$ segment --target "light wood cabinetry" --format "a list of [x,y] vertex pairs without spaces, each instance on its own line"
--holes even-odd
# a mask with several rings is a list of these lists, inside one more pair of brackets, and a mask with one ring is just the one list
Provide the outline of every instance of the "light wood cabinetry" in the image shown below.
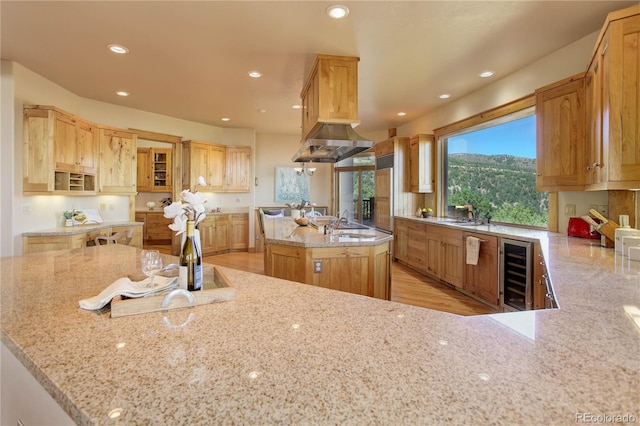
[[499,305],[498,255],[498,238],[490,235],[464,232],[464,242],[470,236],[475,237],[481,240],[477,265],[465,264],[465,272],[463,289],[481,299],[495,306]]
[[49,106],[26,105],[23,110],[23,192],[28,193],[51,193],[80,195],[85,194],[96,194],[96,178],[98,166],[98,129],[95,125],[56,108]]
[[409,221],[403,219],[395,218],[394,221],[394,258],[404,264],[408,264],[408,249]]
[[411,222],[408,225],[407,246],[408,244],[406,260],[407,264],[414,269],[421,272],[426,272],[427,256],[427,245],[426,224]]
[[328,55],[318,55],[301,93],[302,103],[302,138],[305,139],[314,127],[321,123],[341,123],[348,124],[359,123],[358,116],[358,86],[357,82],[359,58],[355,57],[332,56]]
[[536,124],[537,128],[536,137],[536,190],[541,191],[574,190],[583,190],[586,168],[585,154],[586,150],[585,135],[585,99],[584,74],[580,74],[545,87],[536,90]]
[[138,170],[137,174],[138,192],[171,192],[173,187],[172,184],[172,149],[160,148],[137,148],[137,164]]
[[101,235],[108,236],[120,231],[125,231],[133,228],[135,231],[132,239],[128,245],[142,248],[142,238],[143,228],[139,225],[131,225],[109,226],[109,225],[95,229],[87,228],[87,232],[79,229],[68,235],[51,235],[23,236],[23,254],[37,253],[56,250],[73,249],[85,247],[93,244],[95,238]]
[[410,191],[416,193],[432,193],[435,189],[435,165],[434,161],[435,149],[435,139],[433,135],[419,134],[410,138],[409,145],[409,169],[410,173],[409,186]]
[[122,194],[135,194],[137,190],[136,185],[137,167],[136,152],[137,134],[131,132],[119,129],[101,127],[99,131],[100,152],[99,173],[99,192],[103,193]]
[[533,309],[546,309],[546,301],[547,287],[545,279],[548,278],[547,273],[546,266],[539,242],[533,245],[533,280],[532,284],[533,288]]
[[[349,247],[331,247],[309,248],[275,244],[267,244],[265,254],[265,271],[266,275],[342,291],[388,300],[390,296],[390,286],[389,241],[373,246]],[[314,268],[314,262],[321,262],[320,270]]]
[[226,152],[225,156],[226,160],[226,171],[225,192],[249,192],[250,188],[251,160],[251,148],[247,146],[226,146]]
[[238,250],[245,251],[248,249],[249,237],[249,223],[248,213],[242,214],[230,214],[230,250]]
[[151,186],[152,168],[151,159],[150,148],[137,148],[137,167],[136,180],[137,188],[138,192],[151,192],[152,184]]
[[135,212],[135,220],[144,223],[143,232],[143,239],[145,244],[157,244],[162,245],[171,243],[173,236],[173,231],[167,226],[173,222],[173,219],[165,218],[162,210],[157,211],[139,212]]
[[595,52],[587,72],[587,109],[588,119],[587,134],[589,145],[588,177],[587,181],[588,189],[631,189],[640,187],[640,70],[640,52],[638,46],[640,35],[640,5],[620,11],[611,13],[599,37]]
[[251,146],[227,146],[197,141],[184,141],[183,146],[183,187],[193,189],[199,176],[204,176],[207,186],[198,188],[203,191],[216,192],[249,192],[250,188],[251,162]]
[[463,283],[463,262],[462,231],[441,226],[428,224],[426,233],[427,247],[426,272],[429,274],[457,287],[461,287]]
[[230,220],[229,215],[208,215],[205,219],[201,221],[198,227],[200,231],[201,245],[203,255],[209,255],[217,253],[229,251],[230,247]]

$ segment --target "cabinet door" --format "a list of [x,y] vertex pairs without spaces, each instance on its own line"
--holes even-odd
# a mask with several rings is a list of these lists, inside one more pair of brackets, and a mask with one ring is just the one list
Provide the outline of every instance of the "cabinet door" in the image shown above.
[[609,114],[606,118],[609,130],[608,140],[609,146],[609,163],[608,167],[609,181],[614,182],[640,182],[640,51],[638,47],[640,36],[640,14],[610,23],[610,27],[608,76],[603,77],[609,79],[608,83],[609,95]]
[[314,69],[309,77],[305,91],[302,96],[302,134],[303,138],[306,137],[313,127],[313,126],[318,120],[317,99],[319,78],[317,69]]
[[375,226],[378,228],[391,230],[391,215],[391,169],[383,169],[375,172],[375,199],[374,203],[375,219]]
[[137,148],[137,163],[136,180],[137,188],[138,192],[151,192],[151,184],[152,168],[150,152],[150,148]]
[[427,262],[427,255],[428,251],[427,247],[426,224],[420,223],[410,222],[408,226],[408,244],[407,263],[415,269],[421,272],[426,272]]
[[143,224],[141,231],[142,239],[143,242],[146,242],[148,238],[146,233],[147,231],[146,217],[146,213],[142,212],[136,212],[135,215],[135,221],[138,222],[142,222]]
[[248,214],[232,214],[231,217],[230,249],[234,250],[246,250],[248,247]]
[[410,191],[418,193],[430,193],[434,191],[434,186],[435,182],[433,176],[433,153],[435,144],[433,135],[416,135],[410,139],[409,148],[409,168],[410,174],[409,183]]
[[172,176],[171,172],[172,162],[172,150],[170,149],[152,148],[150,153],[152,170],[152,192],[172,192]]
[[146,221],[147,227],[146,234],[148,243],[155,244],[170,244],[173,237],[173,231],[168,226],[172,221],[172,219],[168,219],[164,217],[162,212],[148,212]]
[[60,171],[64,171],[75,172],[79,171],[76,162],[76,124],[71,116],[55,111],[54,116],[55,123],[54,126],[55,130],[53,147],[55,166],[55,170]]
[[251,159],[251,148],[247,146],[226,146],[226,179],[225,190],[228,192],[248,192],[250,187],[249,186]]
[[536,92],[536,112],[537,124],[536,147],[537,152],[536,173],[536,190],[541,191],[570,190],[582,190],[584,186],[586,163],[584,153],[586,149],[585,138],[585,123],[584,78],[573,77],[551,88],[545,88]]
[[120,130],[101,128],[100,133],[100,192],[104,193],[125,194],[135,194],[136,190],[137,168],[137,162],[136,158],[137,152],[136,148],[137,136],[132,133]]
[[89,174],[96,174],[98,170],[98,159],[99,133],[98,128],[94,125],[85,121],[76,119],[76,147],[75,151],[76,159],[77,171]]
[[587,153],[586,172],[585,183],[589,185],[604,182],[606,177],[603,171],[605,171],[602,118],[604,109],[603,102],[603,73],[604,65],[602,52],[599,51],[596,56],[585,78],[586,114],[586,139],[588,148]]
[[427,233],[427,259],[426,272],[438,278],[442,278],[442,259],[444,242],[443,229],[442,227],[438,226],[427,225],[426,231]]
[[441,279],[457,287],[462,287],[464,278],[463,256],[464,256],[462,231],[451,229],[443,229],[442,264],[442,270]]
[[394,224],[394,256],[396,259],[405,263],[407,262],[408,248],[408,221],[400,219],[395,219]]
[[24,108],[23,113],[23,192],[49,192],[54,190],[54,163],[53,140],[55,132],[55,112],[51,110],[44,110],[33,108]]
[[[497,237],[481,234],[466,233],[465,231],[464,236],[465,243],[468,236],[473,236],[481,240],[479,252],[479,257],[477,265],[473,265],[465,264],[465,278],[463,288],[470,293],[484,300],[493,305],[497,306],[499,302],[498,261],[498,250]],[[466,246],[465,248],[465,257],[466,255]]]
[[[213,145],[208,148],[208,153],[207,170],[206,174],[201,175],[206,177],[208,186],[211,191],[224,191],[225,187],[225,179],[226,151],[224,146]],[[198,175],[195,175],[196,180]]]
[[208,216],[200,222],[198,226],[200,234],[201,251],[203,256],[209,255],[215,252],[215,243],[214,239],[215,225],[215,218],[212,216]]
[[214,238],[215,252],[225,251],[229,250],[230,245],[229,230],[230,224],[228,216],[216,216],[215,223]]

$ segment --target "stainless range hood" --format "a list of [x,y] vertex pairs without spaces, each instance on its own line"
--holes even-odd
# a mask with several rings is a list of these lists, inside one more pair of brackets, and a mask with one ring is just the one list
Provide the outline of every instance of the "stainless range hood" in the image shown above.
[[302,146],[292,158],[293,162],[308,162],[335,163],[372,147],[374,142],[366,139],[356,133],[352,126],[347,124],[318,123],[315,129],[310,133],[308,138],[302,142]]

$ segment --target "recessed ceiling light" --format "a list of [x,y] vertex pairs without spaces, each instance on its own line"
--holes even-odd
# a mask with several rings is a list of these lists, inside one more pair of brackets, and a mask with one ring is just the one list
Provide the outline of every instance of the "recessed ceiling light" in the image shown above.
[[296,104],[291,106],[293,107],[291,108],[296,109],[300,109],[303,107],[300,105]]
[[221,121],[227,122],[230,121],[230,118],[226,117],[222,117],[224,118],[221,118]]
[[252,71],[248,73],[250,77],[254,78],[258,78],[262,76],[262,75],[263,74],[258,71]]
[[119,96],[125,97],[130,95],[130,93],[125,91],[118,91],[115,93]]
[[442,94],[438,96],[440,97],[438,98],[442,99],[446,99],[450,97],[450,94]]
[[397,115],[400,116],[406,116],[406,112],[398,112]]
[[340,19],[344,18],[349,15],[349,8],[343,5],[331,5],[333,6],[329,6],[326,10],[327,15],[332,18],[336,19]]
[[114,44],[110,44],[107,46],[112,52],[120,54],[125,54],[129,52],[129,49],[121,45]]
[[486,70],[488,71],[484,71],[479,74],[480,77],[485,78],[492,76],[495,73],[492,71]]

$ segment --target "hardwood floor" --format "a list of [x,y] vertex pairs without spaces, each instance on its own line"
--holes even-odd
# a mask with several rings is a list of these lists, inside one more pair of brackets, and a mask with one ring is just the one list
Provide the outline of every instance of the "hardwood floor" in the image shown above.
[[[424,276],[394,261],[392,269],[391,300],[397,302],[448,312],[464,316],[495,313],[493,309],[457,291],[453,288]],[[233,268],[264,275],[264,258],[263,253],[236,252],[204,257],[204,261],[211,264]],[[164,253],[170,254],[170,246],[144,246],[150,249],[157,249]]]

